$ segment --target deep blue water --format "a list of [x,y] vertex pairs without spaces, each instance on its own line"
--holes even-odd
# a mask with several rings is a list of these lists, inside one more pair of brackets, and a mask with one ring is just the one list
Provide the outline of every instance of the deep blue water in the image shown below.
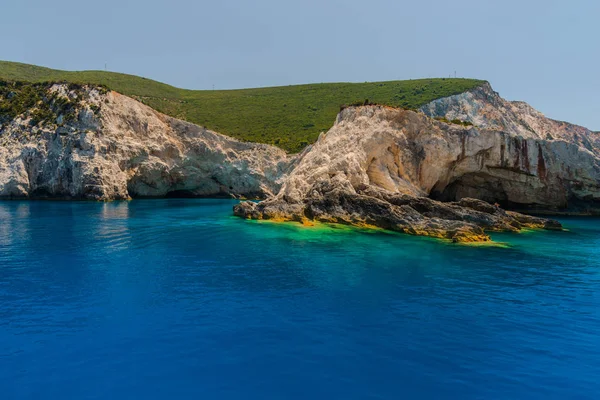
[[106,203],[68,202],[0,202],[0,399],[391,399],[407,398],[518,399],[595,399],[600,398],[600,219],[563,219],[570,231],[494,235],[496,241],[509,243],[504,247],[471,247],[397,234],[325,227],[305,228],[292,224],[249,222],[229,216],[234,201],[176,199]]

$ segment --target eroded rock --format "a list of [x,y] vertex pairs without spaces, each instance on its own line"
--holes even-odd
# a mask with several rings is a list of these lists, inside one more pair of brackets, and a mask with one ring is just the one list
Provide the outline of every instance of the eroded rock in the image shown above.
[[246,201],[234,206],[234,214],[243,218],[301,222],[314,221],[345,224],[363,227],[376,227],[416,235],[447,239],[457,242],[479,242],[491,240],[486,231],[503,231],[516,232],[524,228],[561,229],[560,224],[556,221],[533,217],[507,211],[477,199],[463,199],[459,202],[444,203],[427,198],[389,192],[373,186],[362,187],[357,189],[351,188],[340,174],[336,179],[317,182],[310,189],[306,198],[299,202],[290,202],[281,196],[258,203]]
[[101,92],[93,87],[83,87],[71,91],[67,85],[56,85],[50,87],[49,92],[68,98],[77,98],[80,106],[75,116],[66,123],[64,117],[39,126],[32,126],[29,119],[17,117],[0,128],[0,198],[79,198],[97,200],[128,199],[134,197],[161,197],[173,195],[206,196],[265,197],[277,193],[294,157],[289,156],[281,149],[263,144],[245,143],[189,123],[168,117],[133,99],[114,92]]
[[[484,241],[490,239],[484,231],[517,231],[523,228],[561,229],[559,222],[502,210],[496,203],[526,207],[536,206],[554,210],[567,209],[572,198],[581,198],[582,190],[592,206],[600,194],[598,160],[595,154],[575,143],[523,137],[514,132],[441,122],[416,112],[381,106],[346,107],[338,116],[335,126],[325,134],[302,156],[277,195],[257,205],[244,204],[236,207],[235,214],[243,217],[297,221],[310,220],[358,225],[367,225],[414,234],[450,239],[454,241]],[[435,201],[431,197],[446,201]]]

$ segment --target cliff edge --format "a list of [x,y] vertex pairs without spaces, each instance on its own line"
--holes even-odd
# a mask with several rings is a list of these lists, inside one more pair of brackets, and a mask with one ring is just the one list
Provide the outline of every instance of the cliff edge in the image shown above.
[[432,190],[433,197],[447,200],[470,196],[499,203],[507,207],[554,212],[569,210],[585,213],[594,213],[598,211],[600,195],[600,134],[580,126],[548,118],[524,102],[508,101],[502,98],[487,83],[475,89],[458,95],[436,100],[422,107],[421,112],[430,117],[466,121],[475,125],[465,136],[465,147],[476,146],[482,141],[475,138],[482,135],[488,140],[488,146],[479,147],[481,168],[465,167],[465,160],[457,160],[456,169],[464,169],[450,174],[447,185],[444,180]]

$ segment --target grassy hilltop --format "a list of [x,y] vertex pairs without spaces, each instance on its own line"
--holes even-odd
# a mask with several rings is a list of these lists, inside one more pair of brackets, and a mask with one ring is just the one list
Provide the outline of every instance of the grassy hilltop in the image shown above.
[[104,85],[113,90],[135,98],[161,112],[242,140],[272,144],[291,152],[298,152],[306,145],[315,141],[320,132],[328,130],[332,125],[341,105],[368,102],[415,109],[435,99],[460,93],[481,85],[484,81],[469,79],[452,79],[448,78],[364,83],[326,83],[236,90],[186,90],[137,76],[103,71],[84,71],[78,72],[62,71],[19,63],[0,61],[0,80],[31,82],[58,82],[63,81]]

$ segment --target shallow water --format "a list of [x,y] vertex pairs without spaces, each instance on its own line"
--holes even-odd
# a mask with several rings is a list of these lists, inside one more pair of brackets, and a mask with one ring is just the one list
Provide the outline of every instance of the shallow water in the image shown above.
[[600,393],[600,219],[563,219],[570,231],[493,235],[507,247],[452,245],[441,241],[398,234],[331,227],[304,228],[299,225],[251,222],[231,217],[232,200],[173,199],[108,203],[68,202],[0,202],[0,399],[40,399],[295,398],[396,399],[400,398],[525,399],[596,399]]

